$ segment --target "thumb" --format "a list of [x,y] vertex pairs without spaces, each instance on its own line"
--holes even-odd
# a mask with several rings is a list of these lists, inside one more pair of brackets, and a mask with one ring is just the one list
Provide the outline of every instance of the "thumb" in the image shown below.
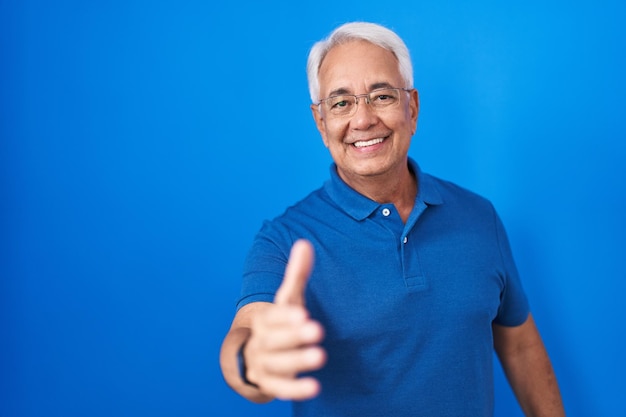
[[301,238],[293,244],[283,280],[283,281],[276,294],[274,300],[276,304],[305,306],[305,293],[307,282],[313,267],[314,259],[314,249],[310,242]]

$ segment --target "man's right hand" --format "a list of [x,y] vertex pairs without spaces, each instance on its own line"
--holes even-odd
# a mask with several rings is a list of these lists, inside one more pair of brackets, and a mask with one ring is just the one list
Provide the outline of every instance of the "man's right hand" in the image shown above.
[[300,373],[320,369],[326,362],[326,352],[319,346],[324,336],[324,330],[319,323],[311,319],[305,305],[305,291],[314,261],[314,251],[312,246],[307,240],[299,240],[293,245],[283,280],[275,296],[274,304],[258,310],[251,319],[250,336],[243,351],[247,368],[247,379],[258,386],[264,394],[280,399],[303,400],[315,397],[321,389],[319,382],[311,377],[299,377]]

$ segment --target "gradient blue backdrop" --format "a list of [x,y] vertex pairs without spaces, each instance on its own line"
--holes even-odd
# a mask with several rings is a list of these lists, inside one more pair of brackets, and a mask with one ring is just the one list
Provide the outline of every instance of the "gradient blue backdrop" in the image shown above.
[[[412,53],[422,105],[418,131],[410,153],[426,170],[490,197],[505,221],[537,322],[552,357],[569,416],[626,416],[624,334],[626,275],[623,263],[626,244],[626,156],[625,7],[623,1],[568,2],[555,0],[516,2],[353,1],[305,3],[177,1],[0,1],[0,417],[289,415],[289,405],[278,401],[264,406],[250,405],[225,387],[218,366],[218,349],[234,312],[242,261],[258,226],[325,181],[330,160],[312,123],[304,68],[309,46],[343,21],[370,20],[393,27],[406,41]],[[497,372],[497,416],[521,415],[501,371]]]

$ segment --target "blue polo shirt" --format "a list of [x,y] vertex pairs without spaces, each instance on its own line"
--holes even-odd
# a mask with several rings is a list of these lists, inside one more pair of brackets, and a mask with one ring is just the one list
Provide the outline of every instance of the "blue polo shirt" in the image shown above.
[[322,393],[315,399],[294,403],[294,416],[430,416],[491,416],[493,412],[493,350],[492,323],[508,326],[518,326],[527,320],[529,308],[511,253],[503,225],[489,201],[465,189],[422,172],[414,161],[409,158],[409,166],[418,179],[418,191],[413,210],[404,224],[393,204],[380,204],[358,193],[342,181],[332,165],[330,180],[272,221],[265,222],[255,239],[244,266],[242,294],[237,307],[256,301],[271,302],[281,282],[292,244],[299,238],[308,239],[314,246],[316,260],[306,293],[307,306],[312,316],[326,328],[324,345],[329,360],[322,370],[313,373],[322,383]]

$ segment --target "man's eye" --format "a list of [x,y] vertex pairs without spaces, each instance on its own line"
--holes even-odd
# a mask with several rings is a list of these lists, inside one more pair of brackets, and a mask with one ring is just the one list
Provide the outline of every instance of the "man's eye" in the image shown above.
[[382,101],[386,101],[393,100],[394,98],[393,96],[386,94],[380,94],[375,96],[373,101],[377,101],[381,102]]
[[350,104],[348,100],[342,99],[344,100],[339,99],[339,100],[334,101],[332,105],[333,108],[341,108],[346,107]]

